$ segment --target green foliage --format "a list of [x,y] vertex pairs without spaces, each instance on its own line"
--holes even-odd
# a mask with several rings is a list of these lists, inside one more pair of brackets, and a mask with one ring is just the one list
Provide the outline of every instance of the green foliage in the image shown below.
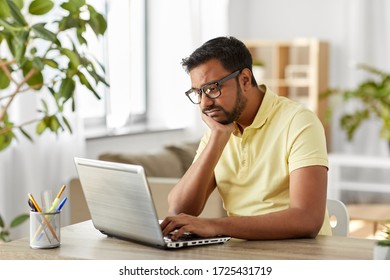
[[264,61],[258,59],[254,59],[252,63],[252,65],[257,66],[265,66],[265,65]]
[[[72,130],[63,112],[65,105],[69,102],[75,110],[75,93],[78,86],[83,86],[97,98],[100,99],[99,93],[95,90],[98,84],[109,86],[104,77],[105,70],[100,63],[82,51],[88,47],[85,35],[87,28],[91,29],[96,36],[101,36],[106,32],[107,24],[103,16],[84,0],[67,0],[60,4],[53,0],[32,0],[28,7],[24,7],[24,0],[0,0],[0,45],[7,48],[9,52],[0,52],[0,152],[8,147],[16,137],[15,130],[32,142],[33,138],[24,127],[32,123],[36,123],[36,132],[39,136],[46,131],[57,133],[67,130],[72,134]],[[16,124],[8,112],[12,103],[16,98],[20,98],[27,91],[40,91],[47,92],[46,99],[42,98],[37,110],[40,118]],[[47,104],[55,104],[53,109]]]
[[0,240],[7,242],[11,241],[9,229],[12,228],[14,228],[20,225],[24,222],[29,219],[29,215],[27,214],[21,214],[13,219],[10,224],[9,226],[6,226],[0,214]]
[[388,221],[386,225],[385,223],[385,228],[383,232],[385,234],[385,238],[384,240],[380,240],[376,243],[379,245],[386,246],[390,246],[390,221]]
[[390,75],[370,66],[361,64],[359,68],[371,74],[373,78],[368,79],[359,84],[355,89],[347,90],[343,91],[338,89],[330,89],[321,95],[323,97],[327,97],[336,94],[341,94],[345,102],[352,100],[359,100],[362,106],[354,112],[345,114],[340,118],[340,126],[347,134],[348,140],[352,140],[357,129],[361,124],[372,116],[376,116],[382,121],[381,136],[384,139],[390,140]]

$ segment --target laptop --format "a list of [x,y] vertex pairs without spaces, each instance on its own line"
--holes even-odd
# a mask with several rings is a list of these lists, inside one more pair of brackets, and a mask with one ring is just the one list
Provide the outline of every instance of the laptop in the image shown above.
[[200,245],[221,244],[229,240],[230,236],[218,236],[210,238],[205,238],[190,234],[185,234],[182,239],[174,241],[167,237],[163,236],[154,203],[143,167],[139,165],[128,164],[74,157],[74,160],[81,184],[91,216],[92,221],[95,228],[107,236],[131,241],[164,249],[177,248]]

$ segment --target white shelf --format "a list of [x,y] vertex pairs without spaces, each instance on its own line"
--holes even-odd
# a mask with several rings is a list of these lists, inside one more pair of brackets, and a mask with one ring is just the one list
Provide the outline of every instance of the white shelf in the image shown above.
[[[328,147],[330,147],[330,132],[328,123],[326,119],[327,103],[326,99],[321,99],[319,95],[328,88],[329,45],[327,42],[314,38],[298,38],[290,40],[249,40],[245,41],[246,46],[248,47],[254,60],[258,60],[264,62],[264,79],[256,82],[267,84],[275,93],[298,101],[297,95],[299,91],[299,101],[317,114],[324,126],[326,132]],[[304,101],[303,97],[307,98]]]
[[[329,159],[328,190],[328,198],[340,199],[340,193],[342,190],[372,192],[390,193],[390,182],[381,183],[373,182],[367,182],[346,180],[342,180],[343,168],[372,169],[384,170],[389,169],[390,172],[390,157],[381,157],[365,156],[341,154],[329,154],[328,159]],[[357,172],[361,172],[361,170],[357,170]]]
[[343,181],[339,181],[338,184],[338,188],[344,190],[358,191],[375,192],[386,193],[390,193],[390,184],[373,183],[369,182],[361,182]]

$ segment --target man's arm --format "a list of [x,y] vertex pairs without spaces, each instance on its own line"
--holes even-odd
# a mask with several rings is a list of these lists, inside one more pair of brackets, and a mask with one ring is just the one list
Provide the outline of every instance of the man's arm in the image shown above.
[[201,213],[208,198],[216,186],[214,174],[214,169],[230,136],[226,131],[212,132],[209,140],[205,147],[194,163],[190,167],[178,183],[171,191],[168,196],[169,212],[173,215],[184,213],[197,216]]
[[173,215],[184,213],[197,216],[201,213],[208,198],[216,186],[214,174],[214,169],[234,128],[234,124],[226,125],[220,124],[212,120],[206,115],[202,114],[203,121],[211,128],[211,134],[209,140],[204,149],[198,157],[196,161],[192,164],[185,174],[178,183],[171,191],[168,196],[169,212]]
[[180,215],[166,218],[161,225],[163,230],[163,235],[167,234],[175,229],[180,228],[173,236],[178,237],[185,232],[192,232],[202,236],[228,235],[237,238],[250,240],[271,239],[279,239],[309,237],[315,237],[318,233],[323,223],[326,205],[327,177],[327,168],[323,166],[309,166],[292,171],[290,175],[290,196],[291,200],[289,209],[257,216],[239,217],[230,217],[211,219],[207,219],[199,218],[187,215]]

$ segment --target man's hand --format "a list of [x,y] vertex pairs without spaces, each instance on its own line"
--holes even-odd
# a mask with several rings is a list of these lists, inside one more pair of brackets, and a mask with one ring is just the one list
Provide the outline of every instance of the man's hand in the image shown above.
[[185,233],[191,233],[196,234],[203,237],[212,237],[218,235],[216,230],[215,223],[216,219],[202,218],[184,214],[180,214],[175,216],[166,217],[161,224],[162,233],[165,236],[171,233],[171,239],[175,240],[181,236]]
[[234,123],[226,124],[222,124],[216,121],[212,118],[203,113],[201,113],[202,117],[202,119],[207,126],[209,127],[212,132],[223,132],[229,135],[233,132],[235,131],[236,127]]

